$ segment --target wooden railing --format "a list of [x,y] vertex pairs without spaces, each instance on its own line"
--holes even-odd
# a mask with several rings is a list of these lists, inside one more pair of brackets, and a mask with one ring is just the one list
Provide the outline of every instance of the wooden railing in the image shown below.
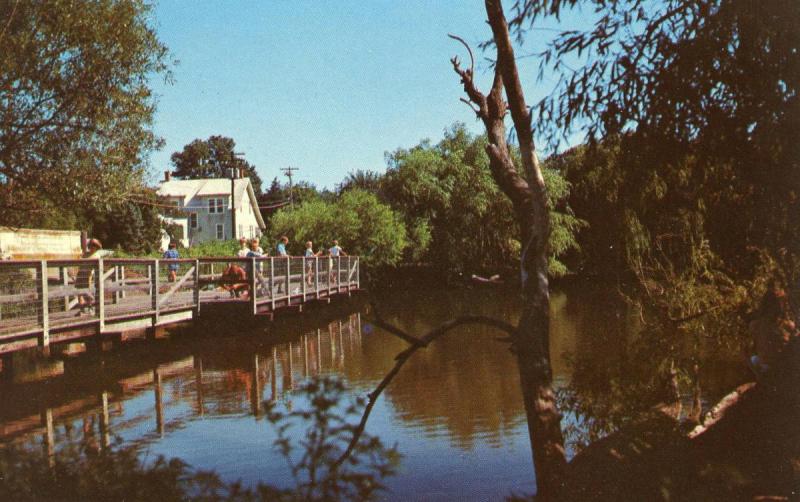
[[199,315],[204,303],[246,303],[253,314],[328,296],[360,287],[359,256],[298,258],[297,257],[166,259],[102,259],[23,261],[0,261],[0,341],[37,335],[39,346],[48,347],[52,331],[95,326],[101,333],[110,328],[118,329],[122,322],[146,319],[151,326],[168,323],[174,316],[162,321],[162,317],[179,312],[190,312],[192,317]]

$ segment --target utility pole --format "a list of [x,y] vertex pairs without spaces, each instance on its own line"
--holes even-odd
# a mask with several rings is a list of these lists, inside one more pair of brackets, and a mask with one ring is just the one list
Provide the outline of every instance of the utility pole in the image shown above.
[[232,239],[237,239],[236,226],[236,217],[235,194],[235,181],[239,176],[239,167],[236,165],[244,160],[239,157],[245,154],[242,152],[232,152],[233,159],[230,172],[231,178],[231,219]]
[[293,200],[293,182],[292,184],[293,171],[299,170],[299,168],[292,167],[280,168],[289,179],[290,199],[290,206],[292,210],[294,209]]

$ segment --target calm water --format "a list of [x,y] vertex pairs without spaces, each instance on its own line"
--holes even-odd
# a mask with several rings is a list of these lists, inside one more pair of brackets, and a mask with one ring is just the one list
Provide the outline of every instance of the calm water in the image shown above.
[[[50,447],[56,453],[69,442],[86,440],[101,444],[116,437],[139,447],[144,458],[177,457],[197,468],[217,471],[226,481],[241,479],[249,487],[261,482],[292,486],[286,460],[272,447],[277,433],[264,415],[262,401],[273,401],[279,409],[292,409],[304,404],[296,389],[304,379],[333,374],[345,380],[349,394],[362,396],[374,388],[394,364],[394,356],[407,347],[406,342],[369,324],[371,313],[366,301],[351,301],[324,307],[240,333],[234,320],[221,327],[194,327],[175,331],[158,340],[131,340],[109,349],[72,343],[50,361],[39,361],[24,352],[5,357],[0,378],[0,441]],[[512,493],[534,492],[532,460],[514,358],[496,332],[484,327],[463,327],[414,355],[379,399],[365,430],[396,446],[403,456],[396,475],[386,480],[389,490],[381,498],[388,500],[499,500]],[[647,404],[648,385],[641,386],[661,364],[655,353],[650,364],[631,364],[631,357],[642,358],[637,322],[610,291],[583,286],[553,293],[552,355],[555,383],[573,408],[564,410],[570,449],[586,437],[614,428],[614,416]],[[419,335],[460,313],[488,314],[514,322],[520,309],[515,295],[496,289],[473,289],[454,292],[401,290],[375,302],[382,317],[410,333]],[[701,368],[702,394],[683,393],[686,409],[697,396],[704,403],[719,396],[743,377],[739,365],[730,361],[712,361]],[[619,382],[636,380],[628,393]]]

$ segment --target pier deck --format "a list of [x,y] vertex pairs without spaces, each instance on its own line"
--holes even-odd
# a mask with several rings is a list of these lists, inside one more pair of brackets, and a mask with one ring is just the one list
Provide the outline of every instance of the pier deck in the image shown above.
[[[281,308],[300,308],[309,301],[324,300],[360,289],[359,256],[331,257],[206,258],[169,260],[149,259],[119,259],[8,261],[0,262],[0,353],[36,346],[47,349],[51,343],[99,334],[162,326],[197,318],[207,311],[219,314],[229,310],[234,320],[243,316],[271,316]],[[242,269],[238,276],[228,273],[232,264]]]

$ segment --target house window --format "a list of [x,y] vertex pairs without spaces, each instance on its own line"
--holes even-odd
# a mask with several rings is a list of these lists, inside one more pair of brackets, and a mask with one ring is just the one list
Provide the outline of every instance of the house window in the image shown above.
[[209,213],[224,213],[224,198],[209,198]]
[[225,239],[224,238],[224,225],[222,224],[216,224],[216,239],[221,240]]
[[197,214],[193,212],[189,214],[189,222],[190,228],[195,229],[197,229],[198,225],[198,221]]

